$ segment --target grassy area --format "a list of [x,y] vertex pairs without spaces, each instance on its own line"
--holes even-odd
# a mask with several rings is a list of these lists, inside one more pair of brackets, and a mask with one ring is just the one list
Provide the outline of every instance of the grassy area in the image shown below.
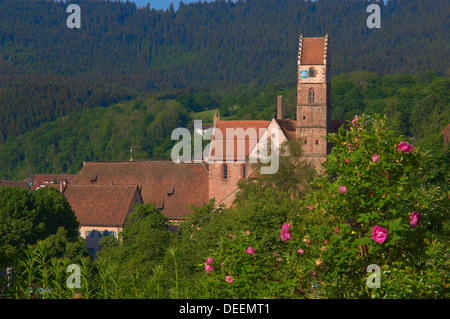
[[196,120],[203,120],[201,121],[205,124],[212,124],[213,122],[214,113],[215,113],[217,109],[213,109],[209,110],[196,113],[192,115],[192,118]]

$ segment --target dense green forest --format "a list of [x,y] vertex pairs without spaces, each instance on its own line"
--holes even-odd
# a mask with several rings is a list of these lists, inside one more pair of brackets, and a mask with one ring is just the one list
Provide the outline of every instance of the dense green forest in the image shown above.
[[[323,36],[328,32],[333,75],[361,70],[373,72],[380,76],[396,73],[421,74],[432,70],[440,75],[448,75],[449,38],[446,25],[449,3],[444,0],[400,0],[378,1],[382,12],[382,29],[367,29],[367,1],[343,1],[339,0],[299,1],[265,0],[199,2],[187,5],[181,3],[178,10],[155,10],[148,7],[140,9],[130,2],[92,0],[61,2],[56,1],[2,0],[0,4],[0,144],[10,135],[16,136],[78,109],[109,105],[158,90],[185,89],[223,91],[233,90],[243,84],[255,86],[260,89],[272,83],[285,89],[295,84],[296,60],[299,35],[310,36]],[[69,29],[66,25],[68,3],[81,4],[81,29]]]
[[[287,118],[295,119],[296,97],[296,86],[285,89],[279,86],[267,85],[263,90],[253,85],[239,87],[229,93],[219,92],[174,90],[156,93],[126,102],[121,102],[109,107],[96,106],[90,109],[81,109],[59,118],[19,137],[9,137],[7,141],[0,145],[0,178],[22,179],[30,174],[64,172],[77,173],[82,166],[83,161],[114,160],[130,160],[130,148],[132,148],[134,158],[170,158],[170,151],[176,141],[171,141],[171,132],[178,127],[188,127],[193,133],[193,121],[200,119],[207,123],[212,124],[214,110],[218,110],[222,119],[259,119],[270,120],[276,112],[276,96],[282,94],[285,98],[285,113]],[[414,76],[407,74],[394,74],[381,77],[369,72],[356,72],[332,77],[332,119],[350,120],[357,114],[388,114],[392,128],[395,132],[409,137],[418,145],[431,146],[450,122],[450,80],[435,73],[427,73],[421,76]]]

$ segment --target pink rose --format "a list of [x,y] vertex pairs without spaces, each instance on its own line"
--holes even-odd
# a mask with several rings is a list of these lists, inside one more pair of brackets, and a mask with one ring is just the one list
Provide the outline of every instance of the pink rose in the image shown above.
[[410,217],[410,225],[414,228],[416,228],[420,221],[421,217],[420,213],[418,212],[413,211]]
[[212,262],[213,264],[213,259],[214,258],[211,257],[207,258],[204,265],[205,265],[205,270],[208,275],[208,271],[209,272],[213,270]]
[[304,252],[304,250],[303,249],[299,249],[296,251],[300,254],[303,254]]
[[345,159],[346,163],[349,163],[349,159],[347,158]]
[[255,250],[251,247],[253,246],[249,246],[246,251],[247,253],[251,255],[255,253]]
[[314,209],[310,206],[306,206],[306,208],[308,208],[310,210]]
[[233,281],[233,279],[229,276],[225,276],[225,280],[229,282],[231,284]]
[[407,152],[411,152],[413,149],[413,145],[407,144],[407,143],[403,141],[401,142],[400,142],[397,148],[397,151]]
[[377,162],[379,158],[377,154],[374,154],[372,158],[372,160],[375,164]]
[[375,225],[372,230],[372,239],[377,242],[379,243],[383,243],[386,239],[388,236],[388,231],[384,228],[380,226],[376,225]]
[[281,239],[285,242],[291,239],[292,237],[288,229],[290,228],[290,224],[283,224],[282,227],[282,231],[281,229],[280,235]]
[[208,275],[208,271],[209,272],[213,270],[213,266],[209,264],[206,264],[205,262],[205,270]]
[[340,185],[339,188],[339,192],[343,194],[344,192],[345,194],[347,190],[345,186]]

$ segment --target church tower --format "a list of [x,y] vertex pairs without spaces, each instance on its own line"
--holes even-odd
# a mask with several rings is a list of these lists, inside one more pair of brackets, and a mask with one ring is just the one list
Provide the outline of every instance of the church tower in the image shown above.
[[328,34],[324,37],[309,38],[305,38],[301,35],[299,39],[298,57],[297,62],[298,66],[297,79],[297,115],[296,136],[302,140],[303,146],[303,155],[307,162],[314,164],[316,168],[320,169],[320,164],[326,160],[326,155],[331,151],[331,144],[325,140],[326,135],[330,132],[331,122],[331,99],[330,66],[327,53],[328,47]]

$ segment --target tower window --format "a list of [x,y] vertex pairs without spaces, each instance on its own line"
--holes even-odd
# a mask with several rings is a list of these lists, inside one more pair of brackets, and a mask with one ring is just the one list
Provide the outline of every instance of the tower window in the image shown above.
[[315,72],[314,68],[310,68],[309,71],[309,77],[315,77]]
[[306,116],[303,116],[303,120],[307,119],[306,118]]
[[315,141],[316,143],[317,146],[319,143],[319,141],[318,140]]
[[309,103],[314,103],[314,89],[312,88],[310,88],[308,92],[308,99]]
[[223,180],[227,180],[228,178],[228,168],[227,164],[223,164],[222,167],[222,178]]
[[304,144],[307,144],[307,139],[305,137],[304,142]]

